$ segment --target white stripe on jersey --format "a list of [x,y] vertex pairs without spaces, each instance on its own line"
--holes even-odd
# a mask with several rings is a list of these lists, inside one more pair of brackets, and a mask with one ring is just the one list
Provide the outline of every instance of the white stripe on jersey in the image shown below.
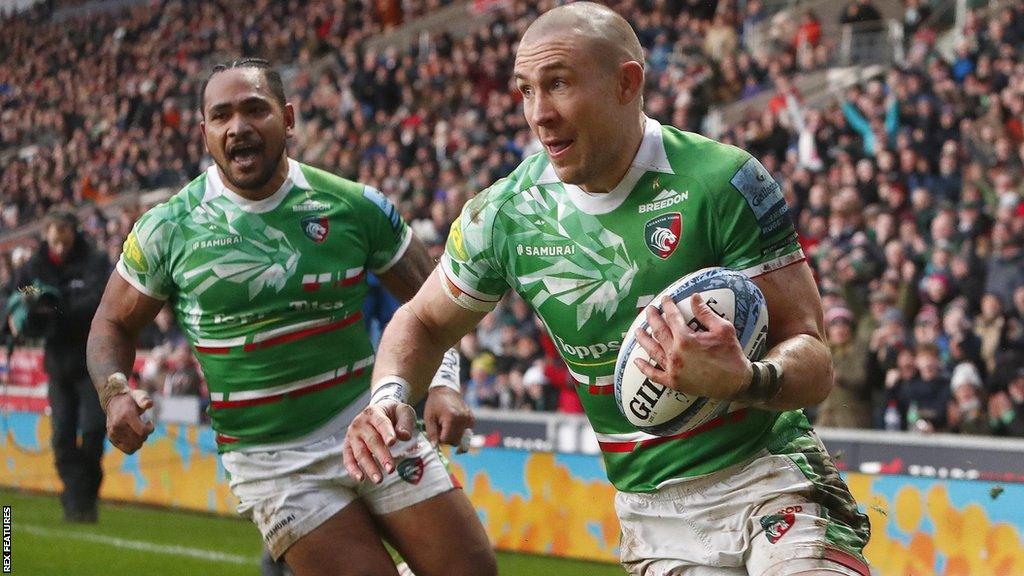
[[402,241],[401,245],[395,253],[391,260],[381,267],[371,271],[375,274],[379,275],[388,271],[394,264],[398,262],[405,253],[411,243],[413,236],[412,228],[407,227],[405,231],[405,236]]
[[801,249],[797,249],[796,251],[752,267],[741,270],[740,272],[748,277],[753,278],[782,268],[805,259],[805,256]]

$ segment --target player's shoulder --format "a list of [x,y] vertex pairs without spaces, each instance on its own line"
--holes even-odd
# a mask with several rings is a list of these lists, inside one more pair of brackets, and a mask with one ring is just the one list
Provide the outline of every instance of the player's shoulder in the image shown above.
[[295,161],[299,182],[294,183],[300,187],[305,187],[318,192],[340,198],[351,198],[361,196],[367,186],[363,184],[343,177],[322,169]]
[[714,180],[724,178],[726,182],[752,157],[749,153],[738,147],[715,140],[699,134],[678,129],[671,126],[662,126],[662,132],[666,155],[674,171],[678,174],[689,174],[701,176],[712,183]]
[[137,221],[137,226],[153,227],[168,224],[179,224],[191,218],[195,208],[202,203],[207,185],[208,172],[204,171],[165,201],[155,205],[142,214]]
[[537,153],[524,159],[519,166],[506,176],[494,182],[489,186],[477,194],[467,202],[465,211],[475,218],[480,213],[487,212],[492,215],[496,213],[512,198],[520,193],[533,187],[541,177],[548,165],[547,157],[542,153]]

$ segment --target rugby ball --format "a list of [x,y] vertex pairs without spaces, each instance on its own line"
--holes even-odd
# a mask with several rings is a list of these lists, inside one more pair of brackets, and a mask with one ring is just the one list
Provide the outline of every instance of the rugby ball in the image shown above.
[[[659,436],[670,436],[684,433],[728,412],[729,402],[679,393],[648,380],[635,364],[637,358],[649,360],[649,356],[634,336],[639,328],[651,332],[643,309],[625,334],[617,359],[614,375],[614,393],[617,406],[626,419],[640,431]],[[741,348],[750,360],[759,360],[766,351],[768,312],[765,298],[757,286],[742,273],[719,267],[703,269],[685,276],[670,285],[654,298],[650,305],[660,309],[663,298],[668,295],[677,303],[689,327],[695,331],[706,330],[692,313],[690,297],[699,292],[711,309],[734,325]]]

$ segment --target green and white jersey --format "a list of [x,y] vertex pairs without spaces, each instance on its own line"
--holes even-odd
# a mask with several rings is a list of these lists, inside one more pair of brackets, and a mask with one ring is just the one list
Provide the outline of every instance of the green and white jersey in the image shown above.
[[538,312],[577,382],[577,389],[600,444],[610,480],[620,491],[650,491],[671,479],[713,472],[745,458],[766,446],[768,439],[810,428],[801,412],[781,414],[757,409],[736,410],[691,432],[675,437],[656,437],[635,430],[615,406],[612,378],[616,358],[624,333],[639,312],[660,291],[681,276],[708,266],[723,266],[756,276],[802,261],[803,257],[779,186],[758,161],[744,151],[646,119],[644,139],[624,180],[607,194],[589,195],[578,187],[560,182],[544,153],[529,157],[509,176],[472,198],[452,227],[440,268],[449,296],[468,309],[490,311],[510,288],[520,294]]
[[132,286],[151,297],[170,301],[203,369],[211,397],[209,412],[221,451],[278,443],[301,437],[324,425],[367,390],[374,354],[360,313],[367,290],[366,271],[385,272],[403,255],[413,235],[392,204],[375,189],[290,160],[288,177],[279,190],[262,201],[249,201],[226,188],[215,165],[163,204],[153,207],[137,221],[124,246],[116,271]]

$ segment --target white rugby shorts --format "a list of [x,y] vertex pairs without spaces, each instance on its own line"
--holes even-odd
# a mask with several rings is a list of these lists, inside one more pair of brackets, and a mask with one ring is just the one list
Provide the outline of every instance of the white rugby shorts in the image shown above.
[[[616,493],[615,506],[621,526],[620,558],[624,568],[633,576],[783,576],[809,570],[848,576],[869,576],[869,569],[858,549],[867,536],[853,535],[853,547],[838,545],[837,532],[847,535],[855,533],[837,525],[829,513],[817,502],[815,482],[788,456],[763,452],[753,459],[707,475],[677,481],[652,493]],[[841,505],[855,505],[851,497]]]
[[422,433],[417,433],[411,440],[397,443],[391,449],[396,465],[396,471],[386,475],[381,483],[357,482],[349,475],[343,463],[342,448],[344,428],[303,445],[267,451],[250,450],[228,452],[222,455],[222,462],[229,476],[230,488],[239,501],[238,513],[251,519],[255,523],[273,557],[278,560],[290,546],[358,498],[362,499],[372,514],[382,515],[402,509],[453,489],[456,485],[434,448]]

